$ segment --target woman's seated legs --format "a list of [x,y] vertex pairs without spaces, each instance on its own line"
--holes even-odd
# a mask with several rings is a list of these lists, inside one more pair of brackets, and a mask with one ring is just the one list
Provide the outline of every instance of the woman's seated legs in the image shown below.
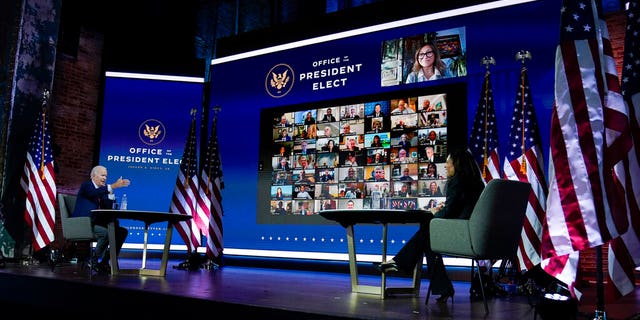
[[416,264],[421,261],[424,254],[429,247],[428,224],[421,224],[420,228],[416,232],[410,239],[398,252],[393,259],[392,259],[400,270],[405,271],[413,270]]
[[431,275],[430,280],[430,284],[431,290],[433,294],[438,294],[442,295],[449,294],[453,290],[453,286],[451,281],[449,278],[441,255],[437,253],[431,252],[427,256],[427,263],[430,270]]

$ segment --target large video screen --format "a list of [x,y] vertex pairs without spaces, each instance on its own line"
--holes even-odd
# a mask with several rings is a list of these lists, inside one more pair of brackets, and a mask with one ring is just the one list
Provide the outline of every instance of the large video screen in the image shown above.
[[336,102],[264,110],[261,124],[262,140],[260,153],[269,181],[262,181],[262,187],[270,193],[264,197],[263,210],[258,210],[258,223],[321,223],[326,220],[316,217],[324,209],[429,209],[444,201],[446,177],[444,166],[449,147],[465,148],[466,126],[466,89],[464,85],[456,84],[409,92],[398,92],[373,100],[360,99],[344,103]]

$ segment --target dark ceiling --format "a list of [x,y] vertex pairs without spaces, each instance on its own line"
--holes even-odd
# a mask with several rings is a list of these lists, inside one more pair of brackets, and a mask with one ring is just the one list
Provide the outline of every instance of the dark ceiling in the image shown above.
[[[62,18],[63,30],[79,30],[79,26],[96,28],[105,33],[105,52],[103,62],[108,71],[121,71],[196,76],[203,76],[206,65],[205,60],[197,57],[196,40],[204,23],[212,24],[218,35],[217,56],[222,56],[302,39],[415,16],[432,12],[492,1],[482,0],[461,0],[431,1],[427,7],[423,1],[407,0],[377,0],[361,1],[358,6],[327,14],[321,11],[330,0],[302,0],[296,5],[290,5],[297,1],[275,0],[110,0],[94,2],[82,0],[63,0]],[[622,0],[601,0],[606,12],[620,10]],[[202,19],[202,8],[214,6],[217,17],[211,13]],[[291,11],[283,13],[282,4],[287,3]],[[316,3],[312,13],[304,8]],[[285,19],[289,19],[286,24],[272,22]],[[280,3],[279,9],[273,9],[275,3]],[[266,13],[265,5],[273,11]]]
[[204,61],[196,58],[194,46],[197,27],[196,14],[198,10],[194,1],[142,0],[126,1],[115,0],[106,2],[110,4],[105,10],[104,20],[99,23],[105,34],[105,67],[114,71],[124,71],[157,72],[180,75],[202,75],[205,67]]
[[[203,76],[207,63],[197,54],[196,41],[203,24],[214,24],[213,28],[218,36],[217,57],[321,35],[414,16],[419,14],[481,3],[488,0],[452,0],[435,2],[427,6],[416,0],[396,0],[338,1],[345,5],[348,1],[353,7],[326,14],[326,4],[335,0],[183,0],[109,0],[96,3],[80,0],[63,0],[62,16],[63,31],[78,32],[80,26],[96,28],[105,33],[105,50],[103,58],[105,70],[195,76]],[[215,8],[214,12],[203,18],[203,7]]]

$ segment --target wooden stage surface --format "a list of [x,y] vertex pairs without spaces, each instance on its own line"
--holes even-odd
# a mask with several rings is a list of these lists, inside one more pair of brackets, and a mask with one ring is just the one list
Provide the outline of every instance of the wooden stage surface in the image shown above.
[[[489,299],[490,314],[486,317],[481,299],[470,299],[468,279],[454,281],[455,297],[454,304],[438,305],[434,295],[425,306],[425,301],[429,280],[422,278],[420,295],[398,295],[382,299],[377,295],[351,292],[348,264],[340,262],[325,266],[311,265],[307,268],[287,268],[281,262],[264,260],[259,263],[242,260],[226,259],[225,266],[215,269],[182,270],[177,268],[182,260],[171,259],[166,277],[123,275],[90,275],[80,270],[79,265],[67,262],[57,265],[53,270],[48,263],[9,261],[0,270],[0,306],[5,314],[24,314],[26,318],[59,316],[82,315],[89,319],[105,319],[115,317],[119,319],[155,319],[178,315],[213,319],[421,319],[536,319],[535,298],[516,293]],[[618,301],[606,304],[605,311],[608,320],[640,319],[640,288]],[[587,290],[579,305],[578,319],[594,319],[595,303],[595,286]],[[360,273],[361,284],[380,285],[380,277],[371,266],[371,272]],[[411,285],[409,277],[387,277],[390,286]],[[123,258],[120,263],[123,267],[136,268],[140,266],[140,258]],[[159,263],[159,259],[149,259],[148,266]],[[468,274],[468,269],[458,273]]]

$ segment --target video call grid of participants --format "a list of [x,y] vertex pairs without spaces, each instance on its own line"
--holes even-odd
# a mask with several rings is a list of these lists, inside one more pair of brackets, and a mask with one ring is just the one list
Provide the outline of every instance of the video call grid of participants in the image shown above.
[[277,115],[273,125],[271,200],[270,206],[272,215],[313,215],[327,209],[430,209],[445,199],[444,191],[446,183],[445,164],[447,152],[447,112],[446,93],[413,97],[400,97],[394,99],[287,112]]

